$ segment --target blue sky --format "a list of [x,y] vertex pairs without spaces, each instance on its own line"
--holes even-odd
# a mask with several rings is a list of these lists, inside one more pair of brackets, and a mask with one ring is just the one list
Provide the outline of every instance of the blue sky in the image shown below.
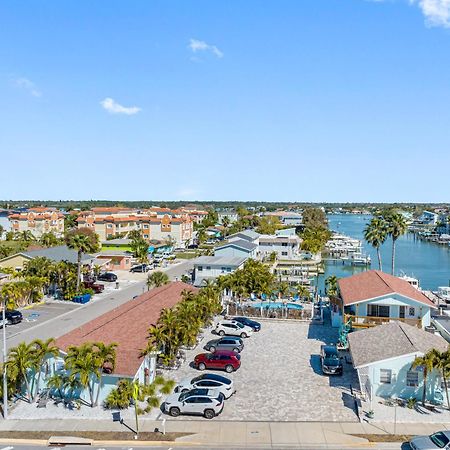
[[450,201],[448,185],[450,161],[450,3],[446,0],[276,0],[178,1],[2,0],[0,7],[0,158],[0,199],[233,200],[300,201]]

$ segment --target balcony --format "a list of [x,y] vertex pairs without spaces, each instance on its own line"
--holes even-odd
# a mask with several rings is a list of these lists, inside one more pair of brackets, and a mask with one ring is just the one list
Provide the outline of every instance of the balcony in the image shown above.
[[351,320],[351,326],[355,329],[364,328],[368,328],[387,323],[395,321],[400,321],[413,326],[417,326],[418,328],[422,328],[422,319],[395,318],[387,317],[361,316],[348,314],[344,314],[344,324]]

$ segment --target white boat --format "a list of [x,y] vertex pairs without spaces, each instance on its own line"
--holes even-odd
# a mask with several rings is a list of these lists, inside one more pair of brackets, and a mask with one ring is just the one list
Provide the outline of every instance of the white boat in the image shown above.
[[419,290],[420,290],[419,280],[416,278],[411,276],[405,275],[407,274],[402,273],[400,277],[402,280],[407,281],[410,285]]
[[448,286],[442,286],[437,288],[439,289],[433,293],[435,294],[441,299],[448,303],[450,303],[450,287]]
[[370,255],[365,255],[361,253],[356,253],[351,255],[350,255],[349,259],[352,265],[357,266],[366,266],[371,264],[371,259]]

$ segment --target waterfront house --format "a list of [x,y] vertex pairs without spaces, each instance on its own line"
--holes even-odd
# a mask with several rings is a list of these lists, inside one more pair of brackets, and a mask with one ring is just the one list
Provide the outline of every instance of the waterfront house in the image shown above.
[[257,254],[258,247],[255,243],[242,239],[236,239],[221,245],[215,248],[214,252],[214,256],[242,257],[245,258],[256,258]]
[[419,290],[412,286],[408,281],[377,270],[371,270],[338,280],[338,295],[330,300],[331,306],[332,325],[338,327],[350,320],[353,328],[362,328],[369,327],[392,321],[402,321],[423,328],[430,325],[431,317],[431,310],[436,308],[435,304],[430,300]]
[[232,256],[202,256],[193,260],[194,268],[194,272],[193,276],[194,280],[194,286],[200,287],[204,285],[205,281],[218,279],[217,278],[222,275],[226,275],[233,272],[238,269],[242,268],[247,258],[246,257]]
[[[46,372],[42,377],[44,388],[46,379],[59,371],[63,370],[64,356],[71,345],[79,346],[85,343],[100,342],[107,344],[116,343],[116,366],[113,372],[104,375],[100,394],[100,404],[121,379],[139,380],[140,383],[147,384],[151,383],[155,377],[156,363],[156,355],[149,356],[143,356],[142,351],[146,346],[149,326],[157,322],[162,310],[166,308],[171,308],[181,301],[183,290],[197,291],[193,287],[181,282],[174,282],[151,290],[75,329],[60,337],[56,341],[56,345],[60,350],[60,354],[56,357],[49,357]],[[88,401],[89,394],[87,390],[78,393],[81,398]]]
[[300,227],[303,225],[303,217],[301,213],[294,212],[290,211],[277,211],[273,212],[268,212],[263,215],[270,216],[278,218],[281,223],[285,226],[289,226]]
[[425,210],[418,219],[418,222],[425,225],[433,225],[431,226],[437,225],[439,217],[439,214],[435,213],[436,212],[427,211]]
[[293,234],[259,235],[259,248],[258,252],[261,257],[266,257],[274,253],[275,253],[278,259],[295,259],[299,257],[300,251],[301,240],[296,233]]
[[[371,328],[353,332],[348,335],[349,348],[354,368],[357,370],[361,390],[370,400],[374,401],[374,397],[411,399],[412,398],[421,399],[424,387],[422,367],[412,368],[412,364],[416,357],[421,357],[433,348],[442,352],[447,350],[449,344],[438,334],[433,334],[403,322],[395,321]],[[441,388],[441,377],[439,371],[435,370],[427,376],[426,397],[430,402],[435,399],[436,390]]]

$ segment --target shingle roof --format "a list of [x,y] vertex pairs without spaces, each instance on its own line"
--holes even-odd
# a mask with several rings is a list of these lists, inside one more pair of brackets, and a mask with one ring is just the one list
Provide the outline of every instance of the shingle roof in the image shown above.
[[216,247],[215,251],[232,246],[247,250],[251,252],[257,248],[257,245],[252,242],[241,239],[237,239],[230,242],[228,242],[220,246]]
[[149,326],[157,322],[162,309],[173,307],[181,300],[181,292],[186,289],[196,291],[192,286],[181,282],[173,282],[167,285],[153,289],[68,333],[56,340],[56,346],[65,352],[70,345],[78,346],[84,343],[100,341],[106,344],[117,343],[116,358],[116,367],[114,373],[118,375],[134,376],[143,360],[140,354],[142,350],[146,346]]
[[245,262],[247,258],[243,257],[227,256],[202,256],[192,260],[195,266],[200,265],[205,265],[226,266],[239,266]]
[[415,353],[425,353],[434,348],[440,351],[446,351],[448,347],[448,343],[440,335],[436,335],[418,328],[399,321],[394,321],[389,323],[376,326],[375,327],[353,332],[348,335],[349,345],[354,367],[359,367],[387,359]]
[[[77,263],[77,251],[70,249],[65,245],[61,245],[63,246],[59,246],[42,249],[25,251],[21,253],[31,258],[40,257],[45,257],[53,261],[58,262],[63,261],[67,261],[71,263]],[[82,254],[82,262],[89,262],[93,260],[94,256],[87,254]]]
[[236,237],[242,239],[254,241],[255,240],[260,236],[260,234],[252,230],[248,229],[231,235],[228,237],[231,238]]
[[341,296],[345,305],[348,305],[378,297],[396,293],[432,307],[435,307],[434,303],[430,300],[421,292],[412,286],[405,280],[385,273],[377,270],[370,270],[345,278],[340,279],[338,283]]

